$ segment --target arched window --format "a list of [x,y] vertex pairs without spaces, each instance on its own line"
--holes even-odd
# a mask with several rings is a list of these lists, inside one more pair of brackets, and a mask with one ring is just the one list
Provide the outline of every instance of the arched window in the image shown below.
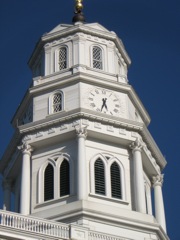
[[94,46],[92,50],[93,65],[93,68],[100,69],[104,68],[103,67],[102,62],[102,52],[101,48],[100,48],[96,46]]
[[110,170],[111,178],[111,195],[113,198],[117,198],[122,199],[121,184],[121,177],[120,168],[116,162],[114,162],[111,166]]
[[70,178],[69,173],[69,163],[65,158],[61,164],[60,169],[60,197],[67,195],[71,194],[70,193],[70,185],[69,176]]
[[59,63],[58,61],[59,66],[59,70],[66,69],[67,67],[67,48],[65,47],[61,47],[59,50]]
[[46,201],[50,200],[54,198],[54,170],[52,165],[50,164],[48,164],[45,170],[44,175],[44,201]]
[[104,165],[103,161],[99,158],[95,161],[94,169],[95,177],[95,193],[98,194],[105,195],[105,176]]
[[54,113],[58,112],[62,110],[62,93],[58,92],[54,94],[52,98],[52,113]]

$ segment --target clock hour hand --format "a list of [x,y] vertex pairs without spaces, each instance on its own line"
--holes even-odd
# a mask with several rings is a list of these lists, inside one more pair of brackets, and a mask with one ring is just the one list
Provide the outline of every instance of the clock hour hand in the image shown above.
[[107,103],[106,105],[107,98],[102,98],[102,102],[101,113],[104,107],[105,107],[105,108],[108,112]]

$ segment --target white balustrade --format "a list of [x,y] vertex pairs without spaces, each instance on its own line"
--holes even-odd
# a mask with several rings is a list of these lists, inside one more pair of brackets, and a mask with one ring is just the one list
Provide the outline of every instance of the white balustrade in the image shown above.
[[45,220],[32,217],[29,217],[23,216],[19,214],[5,211],[1,210],[0,213],[0,225],[8,227],[31,232],[53,236],[58,237],[65,239],[69,239],[69,226],[65,224],[59,223],[49,220]]

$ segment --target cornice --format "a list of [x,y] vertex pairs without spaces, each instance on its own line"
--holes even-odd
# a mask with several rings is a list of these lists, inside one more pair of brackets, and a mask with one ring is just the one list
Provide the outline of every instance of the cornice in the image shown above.
[[[123,92],[127,94],[130,98],[133,104],[134,104],[142,118],[146,125],[146,126],[149,125],[150,121],[150,117],[148,113],[142,103],[135,91],[133,87],[131,85],[111,80],[109,80],[109,74],[105,73],[104,72],[103,76],[98,76],[98,77],[86,72],[82,72],[80,71],[67,76],[55,75],[49,76],[45,78],[42,79],[42,83],[38,85],[31,88],[30,91],[32,93],[37,93],[40,91],[45,91],[45,90],[66,84],[69,84],[79,82],[83,82],[88,83],[94,86],[105,87],[109,89]],[[43,79],[49,79],[49,81],[43,83]],[[59,78],[61,78],[61,81],[59,81]]]
[[91,121],[99,122],[103,124],[108,124],[114,127],[122,128],[127,130],[132,131],[139,133],[142,137],[142,140],[146,143],[147,149],[149,149],[151,152],[152,157],[154,157],[159,165],[160,165],[161,169],[163,169],[167,163],[162,154],[151,135],[148,130],[146,126],[142,123],[129,120],[113,116],[108,116],[108,114],[105,118],[104,116],[105,115],[100,113],[95,115],[94,111],[80,108],[75,110],[67,112],[57,114],[53,116],[48,116],[46,119],[36,122],[20,126],[19,129],[20,133],[23,135],[33,132],[39,131],[43,129],[58,125],[59,124],[67,123],[74,120],[82,118],[87,119]]
[[34,50],[28,62],[28,65],[31,66],[33,62],[33,59],[36,58],[36,55],[39,54],[43,46],[50,41],[54,41],[60,38],[70,37],[71,36],[77,33],[77,32],[86,34],[97,37],[103,38],[110,41],[113,41],[118,49],[119,49],[125,61],[128,66],[131,64],[131,61],[127,53],[121,40],[114,32],[106,31],[101,30],[93,28],[88,25],[84,24],[80,25],[74,25],[64,29],[58,30],[60,31],[52,32],[48,33],[42,36],[39,41],[36,45]]
[[[26,124],[18,127],[13,137],[4,154],[0,163],[0,172],[2,172],[12,155],[16,150],[17,146],[25,135],[26,136],[36,133],[36,141],[41,141],[41,137],[44,135],[40,132],[46,131],[50,131],[54,127],[61,125],[61,130],[66,129],[65,124],[71,124],[76,121],[80,119],[84,119],[88,121],[99,123],[109,126],[111,126],[108,131],[112,132],[113,137],[113,128],[118,128],[122,130],[124,129],[133,133],[139,133],[142,138],[142,140],[146,145],[147,152],[149,152],[151,156],[150,157],[155,159],[158,165],[163,169],[166,165],[166,161],[163,156],[155,142],[151,136],[146,126],[142,123],[129,120],[113,116],[108,116],[108,114],[105,118],[103,113],[95,114],[93,110],[89,110],[80,108],[75,110],[66,112],[61,112],[57,114],[48,116],[47,118],[39,121]],[[127,138],[126,140],[128,145],[133,140]],[[124,132],[121,133],[124,135]]]
[[[13,125],[15,129],[17,124],[16,118],[17,120],[21,114],[22,110],[23,109],[24,109],[32,95],[34,96],[44,92],[48,90],[48,91],[59,86],[69,85],[73,83],[74,84],[80,82],[82,82],[93,85],[93,86],[106,87],[111,90],[120,91],[127,94],[134,105],[138,111],[141,117],[147,126],[148,126],[150,122],[150,118],[140,99],[131,85],[111,80],[109,80],[109,74],[105,73],[101,76],[95,76],[89,73],[80,71],[76,73],[71,73],[67,76],[63,76],[60,74],[53,74],[49,76],[45,77],[43,77],[38,81],[41,81],[41,84],[39,84],[28,89],[23,99],[12,120]],[[61,79],[61,81],[58,80]]]

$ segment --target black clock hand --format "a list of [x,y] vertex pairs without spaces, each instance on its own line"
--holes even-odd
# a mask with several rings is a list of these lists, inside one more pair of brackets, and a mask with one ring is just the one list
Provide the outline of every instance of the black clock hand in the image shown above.
[[107,98],[103,98],[102,100],[103,104],[102,102],[101,112],[102,111],[104,107],[105,107],[105,108],[108,112],[107,103],[106,105]]

